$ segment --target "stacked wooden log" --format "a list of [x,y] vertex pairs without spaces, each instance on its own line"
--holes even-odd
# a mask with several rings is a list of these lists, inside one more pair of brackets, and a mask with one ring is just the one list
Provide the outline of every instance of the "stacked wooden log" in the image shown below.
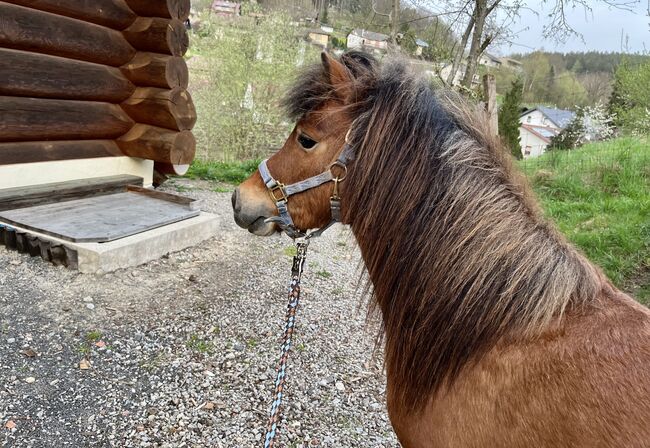
[[182,21],[189,16],[190,0],[0,0],[0,165],[7,164],[125,155],[153,160],[158,171],[182,175],[194,158],[195,142],[191,130],[196,120],[196,111],[188,91],[188,69],[182,57],[188,47],[188,36]]

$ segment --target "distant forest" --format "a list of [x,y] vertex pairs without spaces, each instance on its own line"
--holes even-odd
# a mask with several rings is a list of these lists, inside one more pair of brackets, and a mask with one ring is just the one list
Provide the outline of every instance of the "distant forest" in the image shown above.
[[499,94],[508,91],[516,78],[521,77],[523,82],[523,102],[529,105],[542,104],[555,107],[571,109],[582,106],[592,106],[599,103],[608,104],[612,93],[614,73],[623,64],[629,67],[635,67],[650,60],[650,56],[621,53],[610,53],[591,51],[582,53],[576,52],[567,53],[536,51],[528,54],[514,54],[509,57],[522,61],[523,73],[517,73],[513,71],[503,70],[494,73],[497,80],[497,90]]
[[[570,71],[576,74],[596,73],[603,72],[613,74],[622,61],[632,66],[636,66],[643,62],[650,60],[650,56],[644,55],[615,52],[604,52],[591,51],[587,52],[571,52],[567,53],[551,52],[536,52],[544,54],[551,64],[562,71]],[[522,61],[530,57],[531,54],[514,54],[509,57]]]

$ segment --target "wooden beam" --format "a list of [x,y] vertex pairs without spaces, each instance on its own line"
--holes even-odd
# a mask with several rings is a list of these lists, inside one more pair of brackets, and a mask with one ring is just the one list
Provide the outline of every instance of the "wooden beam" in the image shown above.
[[130,97],[135,90],[135,85],[124,76],[120,69],[103,65],[54,56],[22,51],[0,48],[0,95],[23,96],[45,98],[70,99],[104,101],[118,103]]
[[0,141],[6,142],[48,140],[101,139],[111,139],[119,137],[131,129],[134,123],[118,105],[100,102],[42,99],[0,96]]
[[496,97],[496,83],[494,75],[490,74],[485,74],[482,79],[483,84],[485,107],[488,117],[490,130],[492,135],[498,135],[498,113]]
[[29,8],[9,4],[0,1],[0,47],[43,53],[58,56],[115,66],[121,66],[133,58],[135,51],[120,32],[98,25],[74,19]]
[[175,19],[183,21],[189,17],[190,9],[190,0],[126,0],[130,8],[141,16],[150,17],[158,17]]
[[195,154],[196,144],[194,137],[190,131],[185,131],[177,132],[162,128],[141,124],[137,124],[126,134],[115,141],[124,154],[133,157],[137,157],[177,165],[189,164],[193,159]]
[[189,79],[188,68],[183,58],[179,57],[147,52],[138,52],[131,61],[121,67],[122,72],[130,81],[139,86],[147,86],[165,88],[187,88]]
[[24,6],[97,24],[118,30],[123,30],[133,23],[137,16],[127,5],[124,0],[3,0],[7,2]]
[[135,48],[139,50],[180,56],[184,55],[189,45],[189,39],[185,27],[181,21],[150,17],[147,18],[139,17],[132,25],[122,32],[127,41]]
[[161,175],[167,176],[170,175],[174,176],[175,175],[181,176],[186,174],[190,167],[190,163],[184,164],[172,164],[161,162],[154,162],[154,171]]
[[174,130],[191,130],[195,123],[197,118],[196,112],[189,92],[179,88],[173,90],[146,87],[136,89],[132,96],[121,104],[122,108],[134,121]]
[[113,140],[65,140],[63,141],[41,141],[19,142],[4,142],[0,143],[0,165],[4,165],[50,161],[69,160],[104,157],[124,156]]
[[128,185],[135,185],[142,186],[143,182],[142,177],[127,175],[118,175],[97,178],[81,179],[73,181],[61,182],[0,190],[0,211],[9,210],[70,200],[121,192],[125,192]]

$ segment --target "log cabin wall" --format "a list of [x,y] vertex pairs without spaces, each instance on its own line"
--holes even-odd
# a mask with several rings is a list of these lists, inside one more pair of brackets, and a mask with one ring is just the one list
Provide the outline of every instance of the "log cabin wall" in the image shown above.
[[[112,165],[117,170],[139,163],[137,159],[153,160],[156,170],[168,174],[184,174],[195,155],[195,141],[191,132],[196,120],[196,112],[188,90],[188,69],[182,57],[188,48],[188,36],[183,23],[189,14],[191,0],[0,0],[0,177],[13,170],[32,175],[46,162],[70,161],[78,168],[83,159],[90,178]],[[21,183],[43,183],[36,179],[25,181]],[[67,175],[60,173],[55,179],[65,179]],[[66,164],[58,164],[56,169],[65,169]],[[135,161],[116,160],[135,157]],[[80,176],[74,169],[70,176]]]

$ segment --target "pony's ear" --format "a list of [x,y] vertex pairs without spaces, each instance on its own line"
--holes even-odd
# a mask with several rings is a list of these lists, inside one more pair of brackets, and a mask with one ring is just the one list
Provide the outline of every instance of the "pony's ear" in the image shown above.
[[352,78],[348,69],[339,61],[332,57],[326,52],[322,52],[321,57],[322,63],[329,78],[329,80],[339,98],[345,102],[351,94],[351,84]]

